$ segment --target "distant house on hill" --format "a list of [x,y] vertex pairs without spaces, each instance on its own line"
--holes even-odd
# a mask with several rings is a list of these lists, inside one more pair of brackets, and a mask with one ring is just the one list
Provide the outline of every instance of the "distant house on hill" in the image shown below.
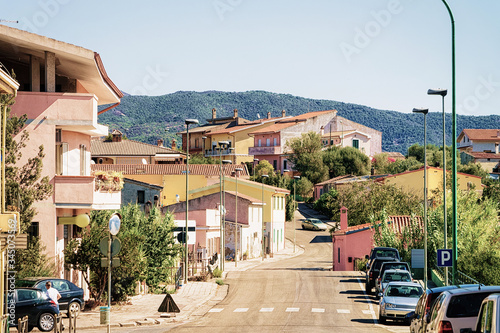
[[461,162],[462,164],[466,164],[470,162],[481,164],[481,167],[487,171],[492,178],[498,179],[500,176],[500,153],[499,149],[500,141],[500,129],[464,129],[457,139],[459,146]]

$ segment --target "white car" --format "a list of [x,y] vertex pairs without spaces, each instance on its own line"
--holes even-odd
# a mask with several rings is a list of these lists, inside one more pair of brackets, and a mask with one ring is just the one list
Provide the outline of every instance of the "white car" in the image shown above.
[[411,319],[410,315],[414,313],[418,300],[423,293],[423,289],[419,283],[415,282],[389,282],[379,302],[379,321],[381,324],[385,324],[387,319],[396,320],[402,320],[409,323]]
[[453,289],[445,291],[437,298],[433,305],[429,314],[426,329],[427,333],[450,332],[457,333],[470,332],[474,329],[482,301],[491,294],[500,292],[500,286],[478,286]]

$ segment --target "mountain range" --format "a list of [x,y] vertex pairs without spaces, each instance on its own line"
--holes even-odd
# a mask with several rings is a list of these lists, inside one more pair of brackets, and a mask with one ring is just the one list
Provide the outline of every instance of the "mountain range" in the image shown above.
[[[126,94],[121,100],[121,104],[99,116],[99,123],[109,125],[110,131],[117,129],[124,133],[128,139],[153,144],[160,138],[167,142],[174,140],[180,145],[180,138],[176,133],[184,130],[184,120],[190,118],[198,119],[202,125],[211,117],[211,109],[217,109],[217,117],[229,117],[233,115],[233,110],[237,109],[240,117],[250,120],[267,117],[269,111],[272,117],[281,116],[281,111],[286,110],[286,116],[294,116],[308,112],[334,109],[338,111],[338,115],[382,132],[382,149],[386,152],[399,152],[405,155],[409,146],[415,143],[423,144],[424,139],[423,118],[421,114],[405,113],[394,111],[377,109],[366,106],[329,100],[312,99],[263,91],[232,92],[212,91],[198,92],[190,91],[181,91],[161,96],[134,96]],[[500,115],[479,116],[457,115],[457,137],[464,128],[491,129],[500,128]],[[439,146],[443,145],[442,122],[442,112],[429,112],[427,116],[427,143]],[[451,114],[445,114],[446,144],[451,146],[452,120]]]

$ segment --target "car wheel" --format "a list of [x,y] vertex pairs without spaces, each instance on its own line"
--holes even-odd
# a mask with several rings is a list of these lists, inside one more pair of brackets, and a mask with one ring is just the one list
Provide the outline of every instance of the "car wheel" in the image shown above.
[[73,312],[75,313],[75,317],[79,317],[78,316],[81,310],[81,307],[79,303],[75,301],[76,302],[72,302],[68,305],[68,309],[67,316],[70,317],[70,313]]
[[386,324],[386,318],[380,315],[379,316],[379,320],[378,320],[380,324]]
[[51,331],[54,329],[55,323],[55,317],[53,314],[49,313],[44,313],[40,315],[38,322],[38,327],[40,331],[46,332]]
[[302,224],[302,229],[305,230],[304,224],[303,226]]

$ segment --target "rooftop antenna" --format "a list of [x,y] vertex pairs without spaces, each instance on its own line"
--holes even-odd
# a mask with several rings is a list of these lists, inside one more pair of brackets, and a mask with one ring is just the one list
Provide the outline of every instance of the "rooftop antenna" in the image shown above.
[[15,20],[17,21],[10,20],[0,19],[0,22],[13,23],[19,23],[19,21]]

